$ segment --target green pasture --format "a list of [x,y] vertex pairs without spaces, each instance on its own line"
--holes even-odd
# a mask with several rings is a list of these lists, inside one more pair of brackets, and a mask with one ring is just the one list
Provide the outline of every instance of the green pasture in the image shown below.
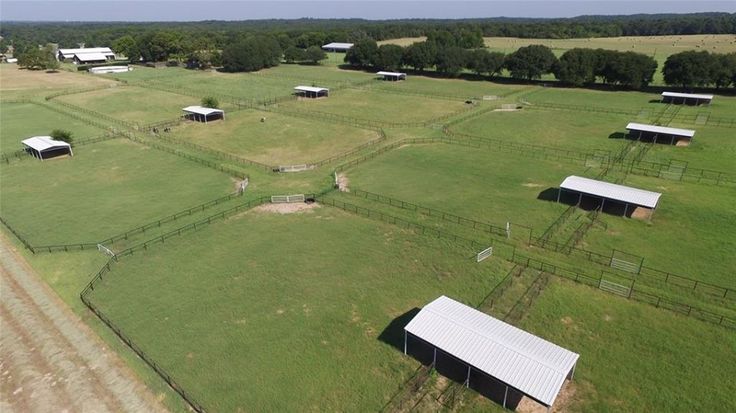
[[468,99],[470,98],[481,99],[486,96],[502,97],[512,95],[519,92],[535,88],[534,86],[514,85],[509,85],[482,80],[445,79],[414,75],[409,75],[405,81],[389,81],[377,80],[369,85],[374,89],[378,89],[388,92],[394,91],[404,93],[411,93],[452,97],[459,99]]
[[344,152],[369,141],[379,138],[378,132],[357,128],[345,124],[321,122],[274,113],[268,113],[252,110],[245,110],[226,114],[225,121],[210,122],[206,124],[195,122],[187,122],[173,130],[173,136],[191,142],[248,159],[271,165],[286,165],[315,162]]
[[31,103],[14,103],[0,102],[0,152],[10,152],[24,148],[20,141],[33,136],[43,136],[48,135],[55,129],[63,129],[72,132],[74,138],[79,139],[100,135],[103,131],[86,123]]
[[736,348],[736,335],[733,331],[611,295],[592,288],[561,279],[554,278],[532,307],[520,327],[580,354],[572,385],[573,389],[567,411],[574,412],[664,411],[685,413],[694,411],[727,412],[736,409],[731,377],[736,373],[736,364],[729,362]]
[[255,210],[200,230],[120,261],[95,289],[90,299],[201,403],[212,411],[238,411],[253,408],[283,411],[356,411],[379,410],[419,365],[414,359],[403,355],[402,323],[390,323],[444,293],[471,305],[477,305],[510,268],[506,262],[492,259],[479,264],[472,258],[473,253],[435,239],[412,234],[394,226],[360,218],[329,207],[322,207],[287,215]]
[[539,233],[568,207],[563,204],[537,199],[543,191],[557,187],[566,176],[584,173],[584,167],[536,159],[529,162],[520,162],[518,157],[486,149],[477,149],[445,144],[405,146],[345,171],[351,186],[363,190],[377,193],[504,227],[507,221],[533,227]]
[[289,109],[323,112],[339,116],[343,116],[379,122],[390,122],[399,123],[427,121],[442,116],[451,114],[462,110],[468,106],[461,98],[455,101],[441,99],[385,93],[379,90],[365,89],[346,89],[331,93],[328,98],[312,99],[300,99],[281,104],[280,106]]
[[117,119],[142,124],[175,119],[181,116],[183,107],[200,104],[200,99],[193,97],[142,87],[130,86],[123,86],[115,88],[111,88],[89,92],[67,95],[56,98],[60,101],[69,103],[110,116]]
[[235,189],[233,180],[226,175],[193,162],[122,139],[116,139],[78,148],[73,156],[44,161],[28,160],[1,165],[2,196],[0,207],[4,218],[32,244],[37,245],[95,242],[193,206],[225,195]]

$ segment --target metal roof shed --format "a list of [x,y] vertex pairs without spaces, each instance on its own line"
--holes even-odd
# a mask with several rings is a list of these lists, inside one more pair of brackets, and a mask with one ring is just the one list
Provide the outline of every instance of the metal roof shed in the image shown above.
[[565,190],[579,193],[578,206],[584,194],[602,198],[601,210],[603,209],[606,199],[624,203],[625,205],[624,215],[627,215],[630,204],[641,206],[652,210],[656,209],[661,193],[649,191],[592,179],[572,175],[566,178],[560,185],[557,201],[559,202],[562,190]]
[[320,87],[308,86],[298,86],[294,88],[294,89],[298,95],[302,95],[302,96],[310,98],[327,97],[329,94],[329,89]]
[[351,48],[355,44],[351,43],[331,42],[322,46],[322,49],[334,52],[345,52]]
[[26,146],[27,148],[34,156],[43,161],[44,157],[44,153],[56,152],[57,151],[67,150],[71,157],[74,155],[70,144],[66,142],[55,140],[49,136],[37,136],[22,140],[22,144]]
[[202,107],[203,106],[189,106],[182,109],[183,112],[185,112],[185,116],[189,119],[207,123],[208,119],[213,118],[222,118],[224,121],[224,111],[219,109]]
[[629,136],[633,137],[635,133],[637,140],[653,140],[655,144],[659,138],[660,143],[664,141],[660,138],[665,138],[664,142],[667,143],[681,145],[688,145],[694,137],[695,131],[693,130],[667,127],[630,122],[626,127],[629,132]]
[[380,71],[376,73],[376,74],[383,77],[384,80],[396,81],[401,80],[405,80],[407,76],[407,73],[395,72],[384,71]]
[[472,368],[505,383],[506,387],[503,404],[505,408],[509,387],[514,388],[547,407],[552,406],[566,379],[572,377],[579,355],[445,296],[441,296],[425,306],[405,327],[405,355],[407,351],[406,337],[410,334],[433,346],[436,361],[436,350],[438,349],[458,359],[468,365],[468,378],[465,383],[468,387]]
[[709,104],[713,101],[713,95],[705,94],[680,93],[678,92],[664,92],[661,94],[663,103],[680,104],[686,104],[689,102],[698,105],[702,103]]

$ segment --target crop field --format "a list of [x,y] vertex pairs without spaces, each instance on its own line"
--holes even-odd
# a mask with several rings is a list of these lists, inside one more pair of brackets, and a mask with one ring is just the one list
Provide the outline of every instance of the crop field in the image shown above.
[[234,190],[234,183],[227,175],[201,166],[195,163],[122,139],[116,139],[77,148],[73,156],[44,161],[25,160],[0,167],[2,182],[2,216],[32,243],[39,245],[95,242],[186,208],[225,195]]
[[[196,233],[196,241],[182,237],[130,260],[121,260],[90,297],[110,317],[116,320],[123,329],[133,332],[134,339],[200,401],[216,411],[239,411],[256,405],[266,410],[294,411],[339,410],[379,410],[395,389],[417,367],[398,349],[404,345],[401,330],[390,330],[391,322],[440,294],[446,293],[475,306],[510,267],[500,260],[476,264],[470,251],[412,234],[388,224],[381,224],[324,206],[285,216],[258,208]],[[132,306],[148,309],[144,313],[128,311]],[[235,387],[245,391],[232,392]]]
[[53,129],[62,129],[72,132],[74,138],[78,139],[100,135],[104,131],[85,122],[65,116],[55,111],[30,103],[14,103],[0,102],[0,152],[11,152],[23,148],[21,141],[29,137],[49,135]]
[[343,124],[318,122],[302,118],[283,115],[277,112],[265,114],[255,110],[245,110],[228,114],[226,120],[205,124],[194,122],[187,122],[173,131],[174,136],[207,147],[271,165],[285,165],[315,162],[342,153],[360,145],[379,138],[378,132],[362,129]]
[[[84,251],[23,250],[33,269],[157,391],[175,382],[161,397],[172,411],[287,411],[368,411],[405,412],[407,400],[419,411],[503,411],[499,404],[470,388],[450,407],[438,395],[463,385],[431,372],[423,379],[420,360],[403,355],[403,328],[417,309],[444,294],[581,354],[578,368],[553,408],[568,412],[611,411],[732,412],[736,407],[730,378],[736,373],[730,360],[736,347],[736,258],[736,162],[735,124],[713,121],[736,117],[736,98],[718,94],[711,106],[689,107],[662,104],[654,93],[575,89],[414,75],[401,82],[382,82],[371,73],[341,68],[343,54],[334,54],[322,65],[285,64],[250,74],[137,67],[132,72],[95,77],[87,74],[14,71],[0,64],[1,87],[19,76],[24,79],[5,99],[25,97],[63,109],[70,117],[31,103],[0,103],[0,152],[14,150],[23,137],[67,128],[79,139],[104,132],[91,124],[95,114],[117,127],[120,137],[74,147],[74,156],[43,161],[13,158],[0,162],[0,215],[17,247],[94,243]],[[592,201],[580,208],[556,201],[559,183],[572,174],[663,193],[652,220],[628,218],[595,209]],[[621,136],[630,121],[697,130],[692,145],[684,147],[628,141]],[[141,129],[134,126],[176,119],[185,105],[196,105],[209,94],[220,98],[226,119],[206,123],[179,121],[166,130]],[[597,39],[585,47],[620,47],[664,55],[700,42],[683,35],[683,39]],[[328,98],[271,100],[289,95],[297,84],[331,87]],[[278,172],[267,166],[321,162],[302,172]],[[271,195],[305,195],[306,202],[279,204]],[[118,255],[112,260],[93,244],[124,232],[106,245]],[[476,254],[487,245],[495,247],[490,258],[476,263]],[[613,256],[629,259],[634,270],[614,266]],[[559,51],[583,41],[552,41]],[[719,51],[727,51],[727,37],[713,40]],[[59,95],[60,89],[106,88]],[[518,47],[519,43],[491,43],[492,48]],[[233,102],[258,103],[247,109]],[[603,279],[619,288],[604,288]]]

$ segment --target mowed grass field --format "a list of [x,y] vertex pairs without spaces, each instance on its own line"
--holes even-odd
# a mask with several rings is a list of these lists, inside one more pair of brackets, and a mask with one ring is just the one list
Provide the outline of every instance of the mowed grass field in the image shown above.
[[206,124],[195,122],[187,122],[173,130],[172,135],[178,138],[221,151],[270,165],[284,165],[315,162],[344,152],[369,141],[380,138],[378,132],[336,123],[326,123],[274,113],[268,113],[252,110],[245,110],[227,114],[225,121],[210,122]]
[[351,215],[325,206],[289,215],[253,210],[180,238],[174,238],[131,259],[122,259],[95,289],[90,298],[207,409],[214,411],[243,411],[253,409],[268,411],[378,411],[419,365],[416,360],[403,354],[402,324],[392,322],[443,293],[476,306],[510,268],[508,263],[494,259],[477,264],[469,251],[389,225]]
[[572,385],[573,389],[566,411],[579,412],[665,411],[670,412],[730,412],[736,409],[732,378],[736,372],[736,364],[730,362],[736,348],[736,335],[732,331],[621,298],[569,281],[553,278],[519,326],[580,354]]
[[385,195],[504,227],[507,221],[533,227],[540,232],[566,209],[566,205],[538,199],[543,190],[556,187],[567,175],[584,173],[584,168],[551,161],[535,160],[528,162],[519,162],[518,158],[487,149],[477,149],[453,145],[428,145],[406,146],[364,163],[345,172],[352,187]]
[[142,124],[178,118],[182,114],[181,109],[187,106],[200,104],[200,99],[193,97],[142,87],[130,86],[119,87],[61,96],[58,100],[69,103],[101,113],[120,120]]
[[33,136],[47,136],[55,129],[62,129],[71,132],[74,138],[79,139],[100,135],[106,132],[86,123],[32,103],[14,103],[0,102],[0,152],[5,153],[23,149],[22,140]]
[[16,95],[36,95],[66,89],[73,89],[81,87],[109,86],[114,83],[109,79],[88,75],[85,73],[72,73],[64,71],[60,71],[51,73],[21,69],[15,64],[2,64],[0,67],[0,91],[2,91],[3,97],[8,97]]
[[490,96],[501,97],[513,95],[513,94],[532,89],[532,87],[521,85],[509,85],[479,80],[474,81],[455,79],[442,79],[420,76],[409,76],[407,80],[399,82],[378,80],[370,84],[371,88],[388,92],[395,91],[401,93],[410,93],[445,96],[460,99],[468,99],[470,98],[481,99],[485,96]]
[[227,175],[181,158],[122,139],[116,139],[77,148],[74,156],[44,161],[29,160],[0,165],[0,178],[2,182],[2,196],[0,203],[3,217],[33,245],[66,244],[82,242],[95,242],[235,191],[233,180]]

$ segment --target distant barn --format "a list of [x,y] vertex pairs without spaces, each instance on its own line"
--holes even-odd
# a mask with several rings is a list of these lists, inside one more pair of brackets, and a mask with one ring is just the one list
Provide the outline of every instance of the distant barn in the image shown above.
[[329,89],[320,87],[308,86],[298,86],[294,88],[294,89],[297,96],[309,98],[314,98],[327,97],[329,94]]
[[347,43],[333,42],[323,45],[322,48],[323,50],[333,52],[346,52],[355,45],[352,43]]
[[376,73],[377,75],[382,77],[384,79],[382,80],[393,81],[406,80],[407,75],[406,73],[398,72],[382,71],[380,71]]
[[55,140],[49,136],[37,136],[22,140],[22,143],[30,154],[42,161],[46,159],[66,154],[73,156],[73,152],[70,144],[66,142]]
[[713,99],[713,95],[707,94],[693,94],[689,93],[669,92],[664,92],[661,94],[663,103],[676,104],[682,104],[697,105],[704,104],[709,105]]
[[182,110],[186,119],[207,123],[213,120],[220,119],[224,120],[225,112],[220,109],[210,108],[199,106],[187,106],[189,107],[182,108]]
[[111,61],[115,59],[115,53],[108,47],[98,47],[94,48],[85,48],[63,49],[58,49],[57,58],[59,61],[72,62],[79,64],[80,62],[86,64],[90,62],[95,63],[103,63],[107,61]]
[[577,176],[572,175],[564,179],[558,192],[557,201],[560,202],[563,192],[572,193],[577,195],[574,205],[581,206],[585,197],[593,198],[601,202],[594,205],[602,211],[608,206],[607,212],[619,214],[636,218],[651,218],[658,204],[661,193],[621,185]]
[[627,126],[629,139],[658,143],[670,144],[680,146],[685,146],[689,145],[694,137],[695,130],[666,127],[655,125],[643,124],[631,122]]

